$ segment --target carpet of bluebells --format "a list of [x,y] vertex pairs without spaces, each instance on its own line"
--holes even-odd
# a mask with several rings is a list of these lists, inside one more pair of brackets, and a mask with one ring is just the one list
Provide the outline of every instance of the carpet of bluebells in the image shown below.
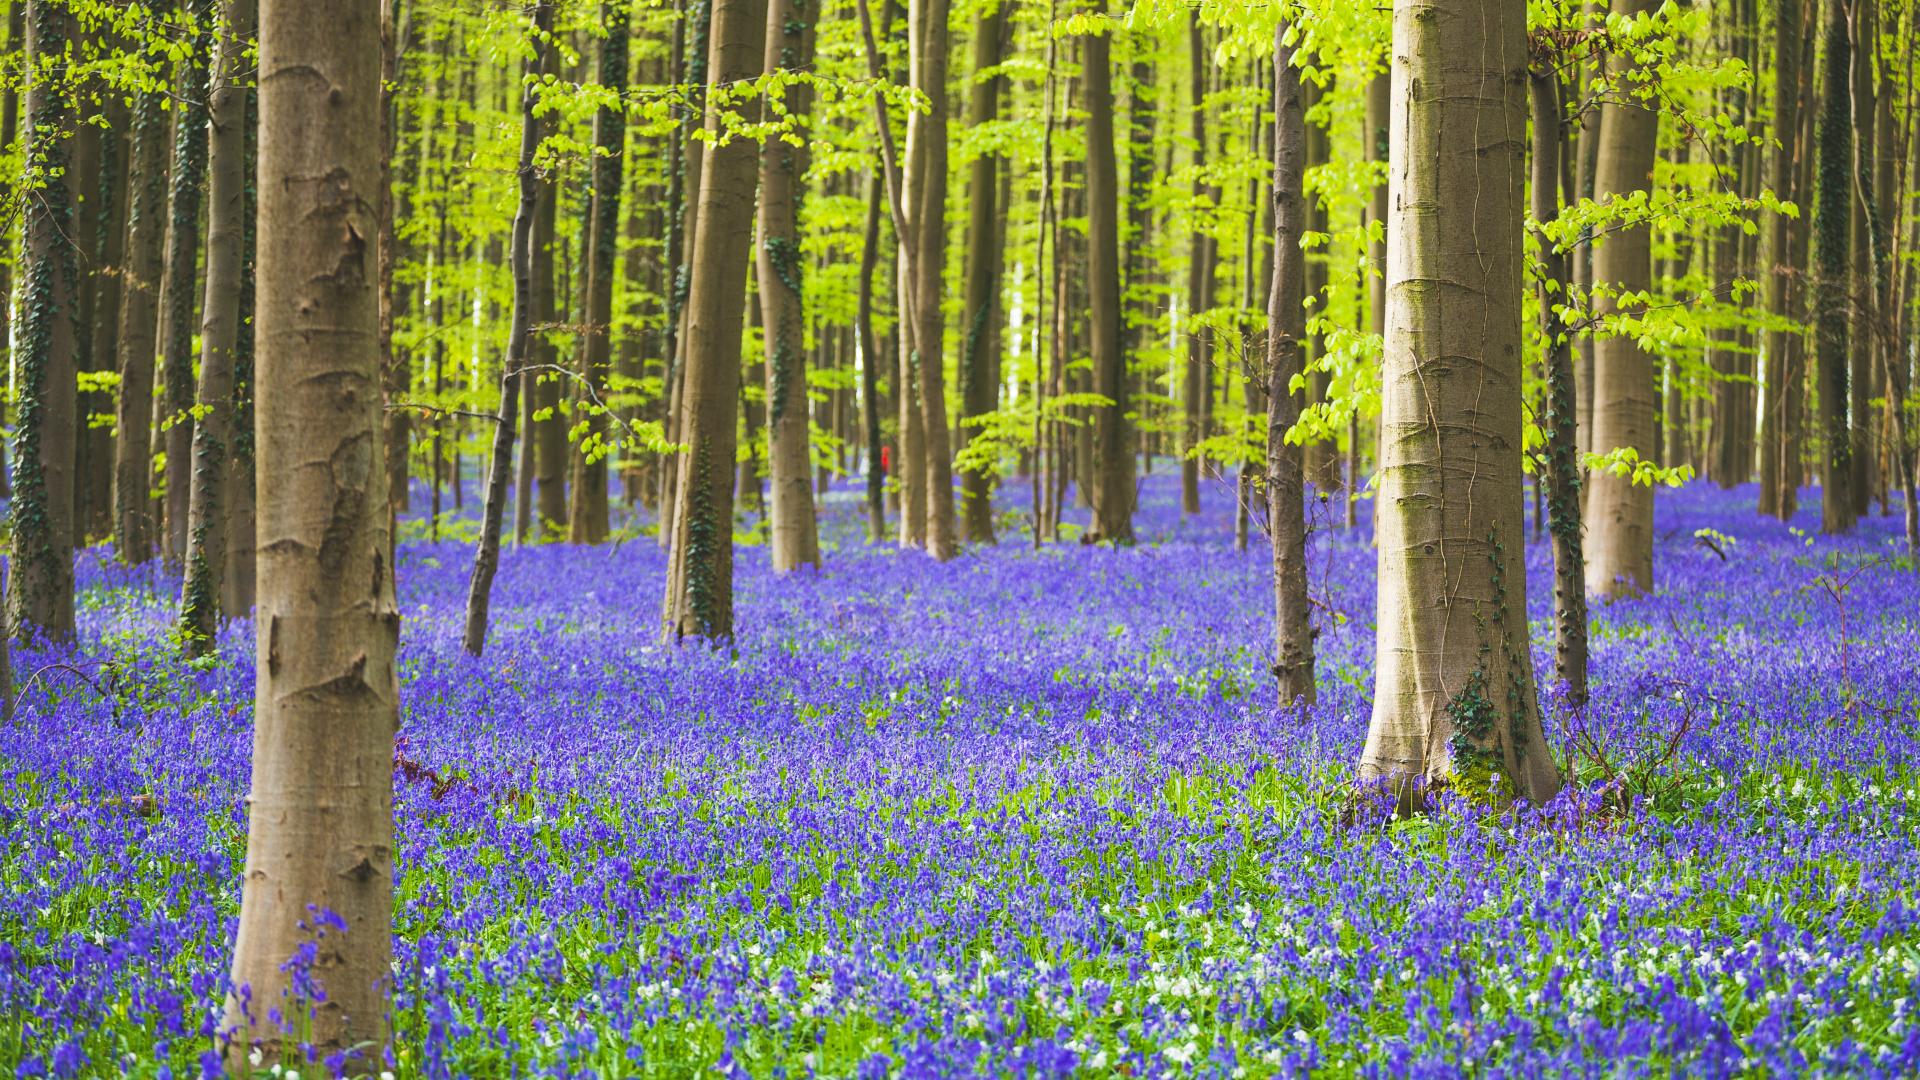
[[[749,534],[739,550],[737,654],[660,646],[656,633],[664,556],[645,532],[597,549],[541,543],[505,553],[486,658],[459,650],[471,520],[451,521],[436,543],[412,520],[397,564],[403,609],[403,719],[396,755],[398,867],[391,1071],[397,1077],[1099,1075],[1913,1075],[1920,1065],[1920,583],[1878,514],[1845,540],[1816,537],[1817,491],[1794,529],[1754,514],[1755,490],[1690,487],[1658,496],[1658,595],[1599,607],[1593,620],[1595,703],[1580,717],[1547,694],[1548,735],[1578,779],[1551,807],[1494,812],[1459,806],[1394,823],[1350,789],[1371,701],[1374,553],[1316,506],[1311,579],[1320,619],[1320,704],[1278,711],[1266,672],[1272,605],[1264,542],[1234,552],[1223,485],[1208,492],[1209,513],[1182,521],[1165,471],[1144,481],[1137,548],[1030,547],[1012,489],[1000,544],[949,563],[865,543],[851,485],[827,496],[825,571],[777,580]],[[176,585],[155,569],[128,571],[98,548],[81,556],[81,647],[18,652],[22,711],[0,742],[0,1076],[198,1076],[211,1043],[237,910],[252,687],[251,625],[231,626],[213,665],[184,665],[167,646]],[[1536,656],[1549,638],[1546,544],[1528,548]]]

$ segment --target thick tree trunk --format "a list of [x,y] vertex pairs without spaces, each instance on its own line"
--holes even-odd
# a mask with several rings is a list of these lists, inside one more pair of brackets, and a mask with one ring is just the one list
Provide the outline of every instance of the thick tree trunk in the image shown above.
[[191,656],[210,653],[221,610],[229,528],[225,497],[235,420],[233,411],[235,355],[240,328],[240,293],[250,285],[243,262],[246,200],[246,128],[249,115],[244,68],[256,21],[255,0],[224,0],[217,51],[213,61],[209,110],[208,203],[204,301],[202,308],[198,421],[195,426],[189,507],[189,530],[180,619],[183,649]]
[[1528,50],[1523,6],[1494,0],[1395,0],[1388,317],[1383,373],[1377,672],[1374,708],[1359,775],[1392,791],[1403,810],[1422,806],[1427,788],[1444,783],[1496,800],[1517,795],[1542,804],[1558,791],[1561,781],[1544,739],[1537,706],[1525,611],[1521,311],[1524,253],[1521,230],[1526,146]]
[[[1653,488],[1601,469],[1591,475],[1585,515],[1594,545],[1586,569],[1587,590],[1603,597],[1638,594],[1653,589]],[[1628,447],[1649,461],[1657,455],[1655,413],[1657,391],[1653,358],[1633,337],[1615,335],[1595,342],[1592,452],[1602,454]],[[1637,100],[1611,100],[1601,106],[1599,157],[1595,185],[1595,200],[1604,201],[1652,189],[1659,116]],[[1637,292],[1652,288],[1650,229],[1645,225],[1616,231],[1594,250],[1593,281],[1619,292]],[[1629,18],[1651,8],[1651,0],[1614,0],[1614,14]],[[1610,297],[1596,302],[1596,311],[1603,314],[1616,308]]]
[[[164,91],[156,88],[135,95],[132,114],[133,140],[127,246],[117,340],[120,387],[116,409],[116,451],[113,484],[115,550],[120,560],[133,566],[151,559],[153,544],[150,502],[153,434],[151,424],[159,288],[164,256],[169,130]],[[164,5],[155,14],[168,14]]]
[[907,287],[912,290],[911,316],[915,321],[913,336],[924,441],[926,549],[937,559],[946,560],[957,554],[955,502],[952,487],[952,456],[945,388],[943,293],[946,244],[945,214],[948,148],[948,0],[909,0],[909,62],[911,86],[925,96],[926,108],[908,114],[904,182],[908,227],[914,232]]
[[[672,642],[695,636],[716,643],[732,639],[733,487],[747,262],[753,222],[757,156],[755,143],[738,138],[708,146],[703,167],[687,309],[682,441],[689,448],[681,458],[663,620],[665,640]],[[712,11],[712,41],[708,64],[709,90],[757,78],[764,64],[766,0],[715,0]],[[720,105],[709,102],[705,123],[711,137],[725,130]]]
[[[344,1052],[351,1074],[378,1070],[386,1044],[393,873],[392,753],[399,701],[395,659],[400,619],[387,560],[390,544],[382,438],[383,376],[378,334],[379,24],[374,5],[306,0],[266,0],[261,9],[258,286],[259,588],[254,739],[246,864],[225,1029],[236,1033],[225,1054],[230,1073],[250,1074],[250,1048],[276,1061],[288,1027],[320,1057]],[[309,984],[325,994],[302,997]]]
[[[494,427],[480,536],[470,577],[463,638],[464,649],[475,657],[482,655],[488,630],[491,590],[498,566],[501,535],[524,370],[529,361],[533,302],[532,259],[532,232],[539,199],[539,182],[535,169],[535,155],[541,139],[540,123],[534,112],[539,97],[531,80],[522,89],[521,136],[517,165],[518,203],[512,226],[509,259],[513,282],[513,303],[508,342],[501,380],[501,394]],[[532,35],[536,50],[529,75],[537,74],[544,66],[554,6],[545,0],[533,4]]]
[[[1555,669],[1573,705],[1584,705],[1588,697],[1588,642],[1580,490],[1581,482],[1570,327],[1553,305],[1566,303],[1568,284],[1567,255],[1542,237],[1539,301],[1547,383],[1545,481],[1554,563]],[[1557,73],[1549,67],[1530,72],[1534,150],[1532,180],[1533,217],[1541,228],[1552,224],[1560,214],[1560,169],[1567,141]]]
[[170,566],[183,567],[187,547],[195,394],[193,342],[201,211],[207,164],[207,106],[213,19],[212,0],[189,0],[185,8],[200,28],[187,59],[182,62],[180,92],[174,103],[174,143],[169,196],[169,227],[160,295],[160,344],[163,362],[163,380],[165,476],[163,555]]
[[1851,302],[1850,293],[1850,239],[1853,172],[1853,147],[1850,92],[1851,48],[1844,4],[1828,3],[1824,31],[1826,57],[1819,153],[1815,243],[1816,275],[1815,317],[1816,325],[1819,405],[1825,449],[1822,479],[1822,529],[1830,534],[1851,531],[1856,517],[1851,437],[1848,423]]
[[[982,152],[971,162],[968,185],[967,279],[961,368],[963,419],[993,412],[998,407],[997,353],[1000,280],[1004,258],[996,237],[1004,211],[998,199],[1004,164],[998,153]],[[974,31],[972,60],[976,76],[971,87],[969,126],[979,131],[997,121],[1002,75],[980,76],[1002,64],[1003,32],[1012,0],[1003,0],[981,14]],[[994,544],[992,499],[997,477],[991,468],[965,471],[961,478],[961,538],[968,543]],[[959,441],[964,445],[967,432],[963,430]]]
[[[764,329],[772,565],[778,573],[820,563],[812,474],[808,370],[805,356],[803,293],[804,258],[801,248],[800,214],[809,160],[802,134],[803,146],[771,138],[762,150],[759,165],[759,237],[757,282]],[[767,74],[812,71],[819,0],[770,0],[765,63]],[[804,120],[810,112],[812,94],[807,84],[795,84],[784,91],[785,113]]]
[[1087,100],[1087,263],[1089,303],[1089,344],[1093,368],[1093,392],[1112,402],[1093,410],[1091,466],[1096,476],[1090,493],[1094,512],[1092,535],[1099,540],[1112,543],[1133,542],[1134,461],[1131,425],[1126,415],[1129,408],[1126,357],[1123,349],[1119,257],[1119,188],[1114,136],[1109,38],[1101,32],[1083,37],[1083,71]]
[[64,640],[74,637],[73,555],[73,475],[78,267],[65,131],[73,116],[70,88],[56,59],[73,43],[74,23],[63,4],[32,0],[26,4],[26,152],[48,178],[23,205],[24,262],[14,360],[18,391],[10,571],[7,577],[7,628],[21,640],[41,637]]
[[[610,526],[607,434],[610,426],[604,407],[609,394],[613,295],[625,155],[625,122],[623,108],[601,107],[596,113],[594,123],[595,154],[592,165],[592,200],[587,249],[583,258],[585,280],[581,358],[582,396],[586,399],[585,436],[575,448],[574,483],[568,515],[569,541],[594,545],[608,539]],[[628,71],[629,40],[628,3],[622,0],[601,5],[601,21],[607,33],[600,46],[598,83],[616,95],[624,94]]]
[[1292,382],[1303,373],[1305,329],[1305,252],[1301,246],[1309,216],[1304,203],[1303,183],[1308,151],[1301,80],[1288,38],[1291,27],[1283,23],[1276,30],[1274,68],[1273,274],[1269,293],[1266,396],[1268,412],[1266,493],[1275,598],[1275,658],[1272,666],[1281,705],[1315,703],[1314,651],[1306,573],[1303,448],[1288,442],[1285,435],[1300,416],[1301,400]]

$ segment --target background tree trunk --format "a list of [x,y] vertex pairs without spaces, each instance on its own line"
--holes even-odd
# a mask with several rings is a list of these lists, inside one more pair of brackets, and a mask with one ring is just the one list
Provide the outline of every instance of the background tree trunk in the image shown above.
[[[710,143],[704,157],[687,308],[683,438],[689,450],[681,457],[664,610],[664,636],[669,643],[691,636],[718,642],[732,639],[732,532],[734,467],[747,261],[754,215],[757,148],[750,140],[736,138],[724,143]],[[764,64],[766,0],[714,0],[708,90],[758,77]],[[710,135],[717,136],[725,129],[719,105],[709,102],[705,124]]]
[[1496,797],[1510,793],[1540,804],[1556,794],[1561,782],[1545,742],[1537,707],[1525,611],[1521,313],[1524,255],[1521,229],[1526,145],[1528,51],[1524,7],[1496,0],[1395,0],[1387,337],[1384,356],[1376,692],[1360,776],[1391,788],[1403,808],[1421,805],[1427,786],[1444,783]]
[[195,426],[189,509],[189,534],[181,606],[182,646],[190,656],[211,652],[221,610],[229,525],[225,499],[234,426],[234,360],[240,330],[240,292],[251,285],[243,265],[247,175],[245,133],[249,116],[244,70],[256,23],[256,0],[224,0],[208,110],[209,178],[204,302],[202,308],[199,397],[200,417]]
[[[998,197],[1004,164],[998,152],[979,152],[970,165],[968,188],[967,276],[961,369],[963,419],[994,412],[998,405],[998,323],[1000,319],[999,289],[1004,257],[995,235],[1010,207],[1003,208]],[[976,76],[971,87],[969,128],[983,130],[997,121],[1002,75],[981,76],[1002,64],[1004,31],[1011,0],[1001,0],[981,13],[974,30],[972,61]],[[992,500],[997,478],[993,469],[967,470],[961,476],[961,538],[968,543],[995,543]],[[957,441],[964,446],[968,433],[963,427]]]
[[[120,560],[133,566],[150,560],[153,546],[150,513],[152,454],[151,420],[159,288],[163,269],[167,191],[169,128],[164,91],[156,88],[136,94],[132,111],[133,138],[127,247],[117,339],[120,386],[116,409],[117,436],[113,485],[115,550]],[[154,13],[165,18],[171,5],[161,5]]]
[[[1653,589],[1653,488],[1601,470],[1591,474],[1585,514],[1593,544],[1586,570],[1588,591],[1604,597],[1642,593]],[[1629,336],[1609,336],[1594,342],[1592,452],[1602,454],[1629,447],[1650,461],[1658,454],[1655,418],[1656,383],[1653,357]],[[1636,100],[1608,100],[1601,108],[1595,199],[1601,201],[1652,189],[1659,116]],[[1618,292],[1647,290],[1653,284],[1649,229],[1645,225],[1616,231],[1593,251],[1593,282]],[[1630,18],[1651,8],[1650,0],[1613,0],[1614,14]],[[1610,296],[1596,301],[1595,312],[1605,314],[1616,309]],[[1640,85],[1627,76],[1621,85]]]
[[[812,452],[802,284],[804,272],[800,215],[809,161],[803,129],[800,147],[778,139],[769,140],[760,155],[759,236],[757,281],[764,329],[772,565],[780,573],[820,562],[812,477]],[[767,73],[812,71],[818,0],[770,0],[765,63]],[[812,90],[802,82],[784,91],[785,114],[805,120],[811,107]]]
[[[1567,255],[1542,236],[1539,302],[1547,385],[1545,481],[1554,563],[1555,668],[1574,705],[1584,705],[1588,697],[1588,643],[1576,412],[1571,340],[1574,334],[1554,305],[1568,302]],[[1542,227],[1552,224],[1560,214],[1560,172],[1567,141],[1557,73],[1548,67],[1530,72],[1533,143],[1532,199],[1534,220]]]
[[952,473],[953,461],[945,390],[943,297],[946,242],[945,214],[948,148],[948,0],[909,0],[909,64],[911,86],[926,96],[927,109],[908,113],[904,179],[909,227],[914,233],[908,286],[913,290],[912,315],[916,322],[913,335],[925,450],[926,547],[936,559],[948,560],[958,553]]
[[[539,182],[535,169],[535,157],[542,135],[535,109],[539,97],[531,80],[522,88],[521,137],[517,163],[518,203],[512,226],[509,260],[513,281],[513,306],[497,416],[494,427],[480,537],[470,578],[463,638],[464,650],[476,657],[482,654],[488,627],[491,589],[498,566],[501,534],[524,369],[529,361],[533,299],[531,244],[534,220],[539,200]],[[528,75],[535,76],[545,67],[553,14],[552,3],[541,0],[532,7],[532,30],[535,54]]]
[[[349,1052],[352,1073],[378,1069],[386,1042],[393,875],[392,755],[399,700],[395,662],[400,616],[393,591],[382,435],[383,376],[378,332],[379,24],[374,5],[320,0],[266,0],[261,9],[258,287],[260,559],[254,740],[246,863],[229,1001],[223,1028],[238,1032],[226,1051],[229,1071],[247,1072],[249,1045],[258,1040],[268,1061],[278,1059],[282,1031],[268,1022],[268,1010],[279,1008],[318,1056]],[[325,1001],[297,1000],[294,981],[310,979],[325,991]],[[317,945],[310,967],[287,962],[306,944]]]
[[[1197,218],[1189,239],[1186,352],[1182,383],[1181,502],[1183,515],[1198,513],[1201,507],[1199,483],[1202,467],[1196,450],[1206,436],[1204,403],[1209,379],[1208,331],[1192,326],[1192,321],[1212,306],[1212,259],[1214,254],[1212,240]],[[1192,152],[1195,171],[1191,194],[1196,205],[1210,192],[1202,171],[1206,163],[1206,73],[1212,66],[1197,8],[1189,13],[1188,29]]]
[[1850,293],[1850,241],[1853,168],[1850,73],[1851,51],[1845,6],[1835,0],[1826,5],[1823,107],[1819,139],[1818,184],[1814,250],[1817,265],[1815,307],[1819,403],[1825,447],[1822,480],[1822,529],[1834,534],[1852,530],[1856,516],[1851,438],[1848,421],[1851,300]]
[[1268,412],[1266,492],[1276,606],[1274,672],[1281,706],[1315,703],[1313,628],[1306,576],[1303,448],[1286,441],[1286,434],[1300,416],[1301,400],[1291,384],[1303,372],[1305,334],[1305,253],[1301,245],[1309,217],[1302,191],[1308,151],[1301,80],[1288,39],[1290,27],[1283,22],[1276,30],[1274,68],[1273,274],[1269,293],[1266,396]]
[[[605,541],[610,531],[608,456],[611,448],[605,444],[610,425],[604,407],[609,395],[613,299],[625,151],[625,116],[622,108],[601,107],[595,114],[591,215],[587,249],[583,259],[585,280],[581,358],[582,394],[586,405],[584,441],[574,448],[576,476],[568,518],[570,542],[593,544]],[[601,20],[607,34],[600,47],[598,83],[618,96],[625,93],[629,51],[628,0],[601,4]]]
[[1083,71],[1087,100],[1087,264],[1089,303],[1089,345],[1093,368],[1093,391],[1113,403],[1093,409],[1093,537],[1112,544],[1133,542],[1134,461],[1131,425],[1128,419],[1127,359],[1123,349],[1119,257],[1119,190],[1114,135],[1109,38],[1103,32],[1083,36]]
[[180,92],[174,102],[174,143],[169,196],[169,227],[160,295],[160,345],[163,355],[163,382],[165,477],[163,556],[170,566],[182,567],[187,547],[195,393],[193,339],[202,200],[207,164],[207,107],[213,20],[213,0],[188,0],[186,11],[197,29],[188,57],[181,62]]
[[[1796,190],[1794,160],[1800,121],[1797,80],[1801,63],[1800,44],[1804,29],[1800,0],[1775,0],[1773,134],[1777,144],[1771,163],[1770,186],[1779,198],[1801,201],[1802,195]],[[1799,384],[1789,359],[1791,331],[1781,328],[1768,332],[1766,347],[1766,374],[1761,422],[1759,512],[1778,517],[1785,502],[1783,488],[1786,400]],[[1791,260],[1793,218],[1776,213],[1769,226],[1772,264],[1767,275],[1769,312],[1778,320],[1799,319],[1797,267]]]
[[856,322],[859,337],[862,387],[862,401],[866,438],[866,495],[870,543],[882,543],[886,536],[885,505],[885,470],[883,466],[883,436],[879,395],[879,371],[882,361],[881,352],[873,324],[873,278],[878,266],[880,224],[883,182],[876,168],[869,176],[866,219],[858,285]]

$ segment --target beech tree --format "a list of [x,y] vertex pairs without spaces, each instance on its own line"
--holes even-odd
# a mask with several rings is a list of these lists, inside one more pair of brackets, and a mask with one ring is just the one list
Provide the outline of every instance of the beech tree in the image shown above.
[[6,583],[7,628],[18,637],[72,638],[74,631],[73,565],[73,496],[77,267],[72,190],[64,132],[73,115],[70,84],[59,60],[73,42],[75,27],[65,5],[51,0],[31,0],[25,9],[26,107],[25,152],[34,192],[24,201],[22,277],[14,361],[18,372],[18,424],[14,448],[11,564]]
[[201,233],[200,220],[207,174],[210,58],[215,18],[213,0],[187,0],[183,8],[193,32],[174,101],[174,142],[169,182],[167,238],[160,289],[158,342],[161,353],[161,391],[156,402],[154,430],[164,433],[163,449],[165,456],[162,550],[169,565],[183,567],[187,548],[196,389],[193,346]]
[[1127,367],[1123,344],[1119,243],[1119,187],[1114,135],[1109,38],[1104,30],[1083,36],[1083,68],[1087,105],[1087,266],[1089,302],[1089,343],[1093,367],[1093,391],[1108,402],[1093,408],[1096,484],[1090,496],[1094,511],[1093,536],[1110,543],[1133,542],[1134,442],[1128,415]]
[[[590,215],[585,258],[585,303],[579,360],[586,427],[573,455],[568,522],[570,542],[599,544],[610,532],[607,452],[609,379],[614,287],[626,130],[622,105],[603,105],[595,114]],[[617,97],[625,92],[628,62],[628,4],[623,0],[601,4],[601,18],[606,34],[599,47],[599,85]]]
[[[1592,546],[1586,566],[1586,588],[1602,598],[1639,593],[1653,589],[1653,487],[1607,469],[1592,472],[1585,504]],[[1629,450],[1650,461],[1657,456],[1655,363],[1634,336],[1613,333],[1594,341],[1591,453]],[[1660,115],[1636,94],[1648,76],[1645,67],[1618,56],[1623,91],[1605,100],[1600,108],[1595,199],[1603,201],[1651,190]],[[1593,252],[1593,282],[1608,289],[1595,298],[1594,309],[1603,315],[1617,310],[1616,296],[1647,291],[1652,285],[1651,232],[1647,224],[1628,224],[1612,232]],[[1612,13],[1627,20],[1652,8],[1651,0],[1613,0]]]
[[1372,718],[1360,764],[1361,779],[1386,786],[1403,809],[1422,805],[1428,788],[1441,783],[1488,795],[1545,802],[1562,783],[1545,741],[1536,699],[1526,620],[1521,448],[1521,296],[1524,262],[1522,219],[1526,155],[1528,51],[1524,6],[1499,0],[1396,0],[1394,7],[1386,335],[1382,377],[1376,680]]
[[234,382],[243,290],[252,288],[244,265],[247,198],[246,130],[249,120],[246,59],[255,32],[256,0],[224,0],[212,69],[208,124],[207,234],[201,331],[197,421],[194,431],[186,563],[181,605],[182,643],[191,656],[210,651],[221,610],[229,536],[226,497],[232,441],[235,437]]
[[258,381],[259,583],[253,753],[244,878],[229,1000],[223,1025],[229,1071],[250,1073],[254,1051],[275,1062],[296,1038],[321,1057],[340,1053],[355,1073],[378,1069],[386,1042],[393,876],[392,760],[399,699],[395,662],[400,616],[393,588],[384,460],[378,281],[380,30],[377,6],[328,0],[262,0],[259,38]]
[[1274,44],[1273,269],[1268,306],[1266,491],[1276,609],[1275,674],[1281,705],[1316,702],[1310,599],[1307,591],[1304,456],[1303,448],[1286,437],[1300,415],[1300,396],[1293,386],[1304,372],[1306,256],[1302,246],[1308,218],[1303,189],[1308,150],[1302,87],[1291,37],[1298,29],[1283,22],[1276,29]]
[[710,141],[703,156],[687,306],[681,441],[689,448],[680,457],[662,629],[669,643],[691,636],[718,643],[732,638],[732,536],[736,431],[746,279],[746,259],[753,221],[758,148],[750,139],[730,136],[726,103],[712,99],[715,89],[756,77],[763,70],[766,35],[766,0],[713,0],[706,131]]
[[[771,481],[771,556],[776,571],[788,571],[802,565],[818,566],[820,559],[813,494],[812,451],[802,295],[804,260],[801,244],[800,213],[809,158],[805,142],[809,135],[804,126],[793,138],[770,138],[762,149],[759,162],[758,249],[757,278],[765,345],[768,462]],[[817,0],[769,0],[765,68],[768,75],[812,70]],[[776,114],[805,120],[810,103],[811,89],[803,82],[789,86],[775,106]]]

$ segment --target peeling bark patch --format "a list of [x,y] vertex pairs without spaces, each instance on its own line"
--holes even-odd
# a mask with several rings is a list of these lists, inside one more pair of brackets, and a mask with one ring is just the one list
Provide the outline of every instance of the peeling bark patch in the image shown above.
[[318,555],[320,566],[330,574],[338,574],[344,569],[350,555],[353,539],[364,525],[366,517],[366,489],[372,466],[373,456],[370,434],[363,432],[339,444],[329,461],[329,468],[334,490],[333,503]]

